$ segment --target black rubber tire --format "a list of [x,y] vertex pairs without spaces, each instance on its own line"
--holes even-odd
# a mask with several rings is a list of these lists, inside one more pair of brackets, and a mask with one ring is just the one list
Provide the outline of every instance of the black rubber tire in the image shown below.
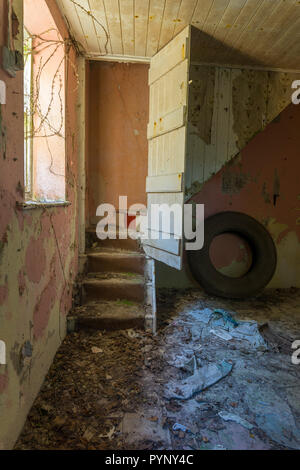
[[[227,298],[242,299],[256,295],[269,283],[273,276],[277,265],[277,257],[276,248],[272,238],[268,231],[255,219],[245,214],[236,212],[223,212],[212,216],[205,220],[204,227],[205,239],[203,248],[198,251],[187,251],[187,256],[190,268],[194,277],[207,292],[214,295]],[[248,242],[252,252],[252,264],[248,272],[241,277],[237,278],[232,278],[224,275],[215,268],[211,261],[209,251],[211,243],[215,237],[225,233],[233,233],[242,237]]]

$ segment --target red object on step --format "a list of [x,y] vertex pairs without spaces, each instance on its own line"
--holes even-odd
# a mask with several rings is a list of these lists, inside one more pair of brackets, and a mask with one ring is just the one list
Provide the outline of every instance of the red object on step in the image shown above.
[[[129,228],[129,226],[132,222],[136,221],[136,216],[133,216],[127,215],[127,228]],[[134,227],[135,229],[135,225],[134,223]]]

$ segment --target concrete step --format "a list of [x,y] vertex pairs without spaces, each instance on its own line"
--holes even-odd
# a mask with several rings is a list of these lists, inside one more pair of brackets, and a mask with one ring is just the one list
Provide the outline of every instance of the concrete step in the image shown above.
[[103,248],[90,251],[87,255],[87,271],[90,273],[110,272],[119,273],[135,273],[144,275],[145,257],[142,253],[122,250],[104,249]]
[[144,276],[134,273],[89,273],[83,282],[83,298],[85,302],[93,300],[112,300],[125,299],[131,301],[144,302],[144,285],[145,283]]
[[95,227],[91,227],[86,230],[86,249],[87,251],[92,248],[109,248],[126,250],[131,251],[141,251],[140,246],[138,241],[130,238],[128,235],[126,239],[119,239],[120,232],[117,233],[117,239],[108,238],[105,240],[100,240],[97,236]]
[[144,309],[141,304],[125,300],[115,301],[103,301],[92,301],[83,306],[77,308],[68,316],[67,320],[69,333],[83,329],[96,329],[109,331],[136,328],[144,329],[145,313]]

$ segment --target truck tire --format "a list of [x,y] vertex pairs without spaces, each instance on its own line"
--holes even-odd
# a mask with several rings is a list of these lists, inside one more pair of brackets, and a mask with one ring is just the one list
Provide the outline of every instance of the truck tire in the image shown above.
[[[187,251],[187,256],[190,268],[194,277],[207,292],[214,295],[227,298],[238,299],[244,299],[256,295],[269,283],[273,276],[277,265],[277,257],[275,245],[271,236],[267,230],[255,219],[245,214],[236,212],[224,212],[212,216],[205,220],[204,225],[204,231],[205,235],[204,246],[201,250],[195,251]],[[248,242],[252,252],[252,263],[250,269],[242,276],[238,278],[232,278],[225,275],[218,271],[214,266],[210,258],[210,245],[215,237],[225,233],[232,233],[240,236]]]

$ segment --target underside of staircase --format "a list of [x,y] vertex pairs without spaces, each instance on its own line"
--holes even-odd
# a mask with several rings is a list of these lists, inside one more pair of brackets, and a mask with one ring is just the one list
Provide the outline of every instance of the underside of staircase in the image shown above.
[[136,328],[152,328],[151,322],[147,321],[147,313],[150,318],[153,312],[151,302],[147,301],[147,289],[153,289],[153,280],[148,276],[149,266],[153,261],[148,259],[140,246],[139,242],[130,238],[122,239],[122,235],[118,230],[117,239],[98,240],[96,233],[96,228],[92,227],[86,230],[86,250],[84,274],[81,286],[81,305],[74,310],[68,319],[68,327],[69,331],[84,329],[114,330]]

